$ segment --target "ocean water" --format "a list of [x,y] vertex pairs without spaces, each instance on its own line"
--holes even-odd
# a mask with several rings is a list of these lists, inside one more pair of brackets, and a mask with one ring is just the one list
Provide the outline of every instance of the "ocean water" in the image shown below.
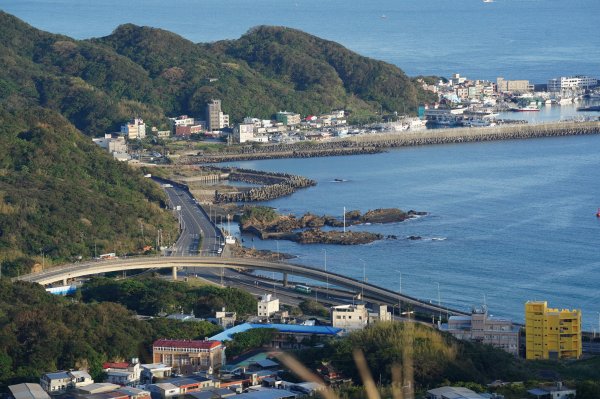
[[[300,215],[309,211],[317,214],[342,215],[343,209],[364,211],[377,208],[395,207],[430,212],[427,216],[401,223],[351,227],[399,237],[358,246],[310,245],[245,238],[245,245],[291,253],[299,257],[294,262],[321,267],[333,271],[361,279],[365,267],[367,281],[426,300],[438,302],[438,284],[441,303],[464,311],[486,302],[492,314],[506,316],[523,322],[525,300],[547,300],[552,307],[582,309],[584,326],[588,330],[597,329],[600,304],[600,220],[594,216],[600,204],[600,136],[587,136],[417,147],[392,150],[384,154],[306,159],[289,159],[241,162],[234,164],[241,167],[301,174],[316,180],[317,186],[299,191],[292,196],[264,203],[286,213]],[[422,236],[421,240],[407,240],[409,235]],[[336,184],[335,178],[349,181]]]
[[597,0],[498,0],[490,4],[479,0],[375,0],[369,1],[347,0],[133,0],[129,1],[111,0],[84,1],[78,0],[0,0],[0,9],[18,16],[34,26],[52,32],[65,34],[80,39],[108,35],[118,24],[129,23],[164,28],[175,32],[195,42],[205,42],[237,38],[253,26],[267,24],[293,27],[327,39],[336,41],[361,54],[396,64],[412,76],[432,74],[446,76],[456,72],[471,78],[492,79],[502,75],[508,79],[528,79],[536,83],[544,83],[550,78],[563,75],[584,74],[597,76],[600,70],[600,25],[597,20],[600,4]]
[[[384,206],[428,211],[428,216],[398,224],[352,227],[399,236],[399,240],[385,240],[364,246],[346,247],[253,241],[251,245],[297,254],[299,262],[323,267],[327,256],[327,269],[361,278],[364,266],[369,281],[424,299],[467,310],[486,301],[492,313],[522,320],[525,300],[548,300],[553,307],[582,308],[586,330],[596,329],[600,307],[600,221],[594,215],[600,204],[600,136],[590,136],[397,149],[380,155],[245,162],[239,166],[300,174],[317,180],[319,185],[267,204],[297,215],[307,212],[341,215],[344,207],[364,211]],[[410,75],[442,75],[460,73],[470,78],[494,79],[498,76],[541,83],[555,76],[579,74],[598,76],[600,69],[600,25],[597,20],[600,4],[597,0],[497,0],[491,4],[476,0],[370,0],[227,0],[97,0],[0,0],[0,8],[43,30],[82,39],[107,35],[119,24],[130,23],[169,29],[197,43],[237,38],[253,26],[264,24],[289,26],[340,43],[361,54],[398,65]],[[554,119],[555,110],[549,109],[528,117],[533,122]],[[411,234],[424,237],[417,241],[403,239]],[[349,180],[343,183],[332,182],[336,177]]]

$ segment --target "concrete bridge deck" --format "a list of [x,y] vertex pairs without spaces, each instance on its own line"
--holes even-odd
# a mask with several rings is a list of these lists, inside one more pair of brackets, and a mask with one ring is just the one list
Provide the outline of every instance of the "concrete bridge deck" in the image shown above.
[[171,268],[176,279],[176,269],[190,267],[244,269],[249,269],[280,273],[284,274],[284,284],[287,279],[287,275],[293,275],[311,279],[348,289],[354,292],[363,292],[365,297],[384,303],[395,304],[402,302],[403,306],[409,303],[414,311],[432,314],[466,315],[466,312],[448,308],[427,302],[358,280],[338,274],[307,266],[280,262],[272,262],[261,260],[245,258],[195,257],[171,257],[139,257],[78,263],[52,268],[39,273],[20,276],[17,280],[33,282],[46,285],[58,282],[65,282],[69,279],[110,272],[155,268]]

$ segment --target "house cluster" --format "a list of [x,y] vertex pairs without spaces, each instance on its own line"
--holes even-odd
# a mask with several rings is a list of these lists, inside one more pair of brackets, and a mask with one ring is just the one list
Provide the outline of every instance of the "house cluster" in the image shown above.
[[455,73],[450,79],[439,81],[435,84],[429,84],[422,80],[420,82],[423,88],[438,94],[439,103],[422,106],[419,116],[432,125],[453,126],[491,126],[508,121],[496,120],[499,111],[537,111],[541,105],[562,104],[568,104],[578,101],[583,95],[595,95],[592,90],[598,86],[598,79],[587,76],[580,76],[560,77],[551,79],[545,84],[535,85],[527,80],[509,80],[499,76],[495,82],[484,80],[473,80]]
[[[278,362],[263,357],[238,363],[226,363],[226,345],[236,334],[259,328],[275,330],[270,342],[266,344],[269,348],[294,349],[316,346],[326,340],[341,336],[348,332],[365,328],[374,323],[389,321],[393,318],[386,305],[381,305],[376,313],[370,310],[362,303],[330,307],[330,324],[321,325],[313,319],[299,322],[280,309],[278,297],[267,293],[258,300],[256,315],[253,320],[236,325],[236,314],[223,309],[216,313],[214,320],[225,328],[223,332],[202,340],[158,339],[152,344],[152,363],[141,364],[136,357],[128,361],[103,363],[104,381],[97,384],[86,370],[55,371],[42,375],[38,384],[21,384],[10,386],[13,399],[47,399],[54,397],[80,399],[205,399],[232,397],[236,399],[274,399],[295,398],[315,393],[324,387],[313,383],[292,383],[282,379],[283,369]],[[576,359],[582,355],[581,316],[580,310],[561,310],[549,308],[546,302],[526,302],[525,307],[526,359]],[[470,316],[450,316],[447,323],[438,322],[438,328],[458,338],[492,345],[519,356],[519,327],[510,320],[489,315],[486,306],[472,309]],[[479,394],[465,388],[445,386],[427,391],[427,399],[461,399],[503,398],[495,394]],[[558,384],[551,386],[541,386],[527,392],[536,397],[566,398],[576,394],[574,390]],[[335,385],[349,381],[328,364],[324,364],[317,371],[326,383]],[[197,320],[193,315],[176,315],[181,322]]]
[[317,116],[313,115],[309,115],[305,118],[301,118],[300,114],[287,111],[280,111],[275,114],[275,119],[262,120],[257,118],[250,117],[246,117],[242,123],[236,125],[233,130],[232,137],[232,141],[236,143],[257,142],[265,143],[270,142],[278,143],[289,142],[294,142],[302,140],[318,140],[330,137],[343,135],[348,133],[346,116],[344,110],[335,110],[330,113]]
[[103,364],[103,370],[106,376],[105,382],[96,383],[86,371],[57,371],[42,375],[38,384],[28,383],[9,386],[13,399],[45,399],[56,398],[89,399],[206,399],[232,397],[239,399],[290,399],[312,394],[321,389],[322,385],[311,383],[294,383],[285,381],[280,378],[282,370],[279,363],[269,359],[263,359],[252,362],[242,367],[237,365],[225,365],[225,347],[223,342],[210,339],[202,340],[175,340],[159,339],[153,343],[153,358],[155,362],[150,364],[140,364],[137,358],[127,362],[112,362]]

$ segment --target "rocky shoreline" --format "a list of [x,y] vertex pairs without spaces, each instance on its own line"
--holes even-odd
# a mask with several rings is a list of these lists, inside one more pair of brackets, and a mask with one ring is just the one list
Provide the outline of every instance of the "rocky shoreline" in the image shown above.
[[293,194],[296,190],[316,185],[315,181],[304,177],[285,173],[267,172],[246,169],[232,168],[215,168],[216,171],[227,174],[229,180],[262,185],[261,187],[253,187],[249,189],[230,192],[223,192],[215,191],[214,202],[218,204],[220,203],[243,202],[266,201]]
[[395,236],[384,236],[378,233],[366,232],[359,232],[348,230],[322,230],[324,226],[337,228],[362,224],[399,222],[419,216],[426,215],[426,212],[419,212],[411,210],[407,212],[394,208],[371,210],[363,214],[358,211],[350,211],[346,213],[345,220],[330,216],[318,216],[308,213],[299,218],[292,215],[280,215],[270,208],[261,207],[247,208],[240,222],[240,231],[251,234],[263,239],[269,239],[288,240],[303,244],[310,244],[314,243],[344,245],[357,245],[369,243],[386,238],[395,240]]

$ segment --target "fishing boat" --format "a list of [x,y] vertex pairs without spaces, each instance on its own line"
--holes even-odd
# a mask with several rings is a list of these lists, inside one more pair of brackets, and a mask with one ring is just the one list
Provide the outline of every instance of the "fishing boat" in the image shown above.
[[518,112],[535,112],[540,110],[535,102],[532,102],[528,104],[528,105],[517,108],[513,111]]

